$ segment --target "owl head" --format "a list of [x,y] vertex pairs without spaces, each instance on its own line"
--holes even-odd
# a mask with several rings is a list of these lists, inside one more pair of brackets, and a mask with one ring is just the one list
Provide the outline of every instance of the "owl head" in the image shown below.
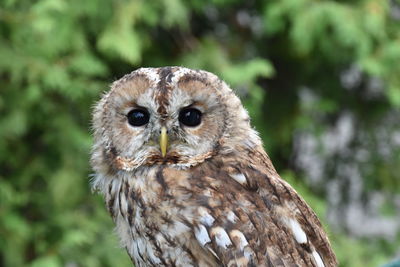
[[158,164],[164,164],[180,168],[187,168],[198,164],[217,154],[234,153],[241,147],[251,148],[262,144],[256,133],[250,126],[248,114],[238,98],[226,84],[213,74],[205,71],[195,70],[179,67],[164,67],[160,68],[143,68],[136,70],[113,83],[110,90],[102,98],[95,107],[93,119],[94,139],[94,146],[92,154],[92,165],[96,172],[107,172],[115,170],[131,171],[140,167]]

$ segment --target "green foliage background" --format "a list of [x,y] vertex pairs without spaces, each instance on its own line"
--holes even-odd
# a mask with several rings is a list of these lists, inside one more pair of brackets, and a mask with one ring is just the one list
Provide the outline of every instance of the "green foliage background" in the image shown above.
[[[294,133],[299,130],[317,129],[311,133],[317,135],[331,124],[343,109],[353,111],[357,120],[365,129],[373,129],[386,113],[399,111],[400,102],[400,21],[393,14],[394,7],[400,4],[396,1],[370,0],[345,1],[311,0],[250,1],[228,0],[131,0],[68,0],[0,0],[0,266],[130,266],[129,258],[120,247],[112,231],[113,226],[100,197],[90,192],[88,159],[91,145],[90,128],[91,107],[112,81],[141,66],[183,65],[188,67],[205,69],[219,75],[235,88],[249,110],[256,128],[261,132],[267,150],[283,177],[290,181],[324,220],[327,207],[323,191],[313,190],[290,162]],[[389,261],[398,252],[399,238],[395,236],[390,240],[355,238],[340,230],[329,230],[332,241],[342,266],[377,266]],[[400,152],[390,161],[372,161],[372,174],[364,177],[371,190],[386,190],[392,194],[399,193]],[[341,71],[355,64],[364,77],[381,80],[383,90],[378,98],[364,98],[365,85],[361,84],[353,91],[345,90],[340,81]],[[305,86],[319,97],[312,107],[302,108],[298,92]],[[308,115],[310,111],[323,117],[317,122]]]

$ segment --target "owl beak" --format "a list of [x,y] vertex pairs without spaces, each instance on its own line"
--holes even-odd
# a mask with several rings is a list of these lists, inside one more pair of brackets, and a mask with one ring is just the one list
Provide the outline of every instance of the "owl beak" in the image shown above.
[[168,144],[168,140],[167,129],[164,127],[161,128],[160,141],[159,139],[160,145],[161,153],[163,157],[165,157],[167,149]]

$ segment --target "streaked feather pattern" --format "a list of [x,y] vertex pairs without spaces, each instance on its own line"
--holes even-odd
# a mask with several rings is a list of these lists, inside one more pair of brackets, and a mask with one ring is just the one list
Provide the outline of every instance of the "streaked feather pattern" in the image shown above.
[[[142,69],[114,83],[112,89],[97,106],[94,117],[95,143],[92,158],[92,165],[97,174],[92,185],[104,195],[107,207],[116,225],[120,239],[136,266],[337,266],[337,262],[326,235],[316,215],[291,186],[278,176],[255,131],[250,127],[247,113],[231,90],[215,76],[207,72],[176,68]],[[154,107],[162,121],[174,116],[173,109],[187,104],[184,100],[194,98],[201,107],[215,112],[217,118],[210,112],[210,121],[205,117],[204,127],[208,127],[209,132],[201,128],[184,132],[177,129],[169,154],[164,158],[160,158],[158,150],[150,145],[150,139],[136,129],[132,130],[123,128],[123,124],[114,122],[122,119],[113,114],[130,100],[130,95],[135,95],[134,101],[140,101]],[[152,99],[140,99],[141,95],[148,93]],[[153,125],[153,131],[158,130],[157,125]],[[217,125],[211,119],[218,119]],[[140,153],[140,158],[132,149]],[[179,105],[181,97],[184,103]],[[197,144],[198,150],[192,149]],[[210,144],[205,143],[209,138]]]

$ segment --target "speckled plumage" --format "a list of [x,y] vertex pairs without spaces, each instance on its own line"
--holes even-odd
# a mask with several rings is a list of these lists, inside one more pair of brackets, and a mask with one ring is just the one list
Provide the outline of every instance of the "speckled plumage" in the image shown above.
[[[216,76],[208,72],[177,67],[139,69],[114,82],[110,91],[104,95],[95,108],[93,123],[95,141],[91,161],[95,174],[92,186],[104,195],[107,207],[116,225],[120,239],[136,266],[337,266],[337,262],[326,235],[316,215],[291,186],[279,177],[263,148],[257,133],[251,128],[248,114],[230,88]],[[185,127],[178,122],[179,111],[186,106],[197,107],[203,114],[201,125],[195,127]],[[150,113],[150,122],[144,127],[133,127],[127,123],[126,114],[134,107],[145,107]],[[157,141],[162,126],[166,127],[171,141],[166,156],[162,156]]]

